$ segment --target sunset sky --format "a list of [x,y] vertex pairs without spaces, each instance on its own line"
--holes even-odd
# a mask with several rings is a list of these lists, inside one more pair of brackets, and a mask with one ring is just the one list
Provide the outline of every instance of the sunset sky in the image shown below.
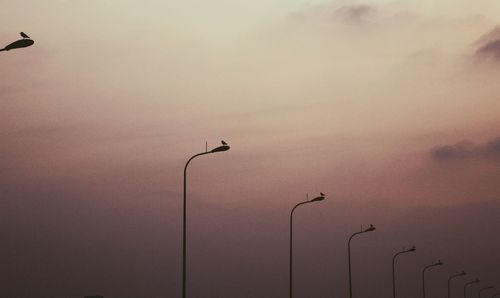
[[182,244],[182,173],[185,162],[192,155],[220,145],[222,138],[232,146],[228,152],[204,156],[193,161],[189,167],[188,200],[188,297],[269,298],[288,297],[288,223],[290,210],[295,204],[324,191],[328,200],[299,208],[294,214],[295,297],[347,297],[347,237],[372,222],[378,230],[353,240],[353,297],[388,297],[392,294],[391,259],[395,252],[416,244],[417,252],[398,259],[398,297],[421,298],[421,269],[440,258],[446,265],[428,272],[428,298],[445,297],[447,277],[464,269],[469,275],[454,281],[454,295],[460,295],[463,283],[477,277],[483,281],[470,290],[492,285],[500,292],[500,6],[499,0],[376,0],[354,1],[297,0],[132,1],[128,0],[3,0],[1,10],[0,48],[18,39],[22,30],[35,40],[34,46],[0,53],[0,296],[15,298],[42,297],[69,298],[100,294],[107,298],[148,297],[180,297]]

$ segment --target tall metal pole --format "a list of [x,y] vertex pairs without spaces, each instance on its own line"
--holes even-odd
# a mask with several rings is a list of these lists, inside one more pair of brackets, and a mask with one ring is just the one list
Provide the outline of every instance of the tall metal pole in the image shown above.
[[480,282],[480,281],[481,280],[477,279],[475,280],[474,280],[464,284],[463,291],[464,298],[466,298],[466,290],[469,285]]
[[448,290],[447,294],[448,296],[446,297],[451,298],[451,280],[457,277],[466,275],[466,272],[464,271],[460,272],[462,273],[458,273],[453,275],[448,278],[448,282],[447,286]]
[[310,201],[305,201],[307,202],[302,202],[295,205],[292,210],[290,214],[290,225],[289,246],[289,297],[292,298],[293,296],[293,269],[292,271],[293,265],[293,218],[293,214],[296,208],[301,205],[308,203]]
[[395,279],[395,262],[396,258],[398,255],[406,253],[415,251],[416,249],[416,247],[414,245],[413,247],[407,250],[401,251],[397,253],[393,256],[392,263],[392,280],[393,294],[393,298],[396,298],[396,294]]
[[352,298],[352,281],[351,264],[351,254],[350,243],[352,238],[356,235],[361,233],[363,232],[357,232],[350,236],[350,237],[348,240],[348,264],[349,282],[349,297]]
[[478,294],[478,298],[481,298],[481,293],[484,291],[494,288],[493,286],[490,286],[483,288],[479,290]]
[[355,233],[350,236],[348,240],[348,262],[349,282],[349,297],[352,298],[352,282],[351,263],[351,246],[350,244],[353,237],[357,235],[375,230],[375,228],[374,226],[370,224],[370,226],[366,229]]
[[187,168],[189,164],[195,157],[210,153],[211,152],[202,152],[204,153],[199,153],[193,156],[189,159],[185,165],[184,169],[184,173],[183,196],[183,257],[182,266],[183,270],[182,281],[182,298],[186,298],[186,261],[187,257],[186,248],[186,224],[187,220],[186,211],[186,203],[187,181]]
[[292,298],[293,296],[293,242],[293,214],[296,208],[301,205],[313,202],[319,201],[324,199],[324,195],[322,194],[321,196],[314,199],[298,203],[292,209],[290,214],[289,245],[289,297]]
[[195,158],[199,156],[211,153],[221,152],[226,151],[230,149],[226,142],[222,141],[222,146],[217,147],[209,151],[202,152],[194,155],[187,161],[184,168],[183,191],[183,250],[182,273],[182,298],[186,298],[186,285],[187,281],[186,276],[186,261],[187,257],[186,248],[186,225],[187,221],[186,210],[186,204],[187,182],[187,169],[190,162]]
[[426,270],[432,267],[443,265],[444,264],[440,261],[437,261],[439,262],[426,266],[422,271],[422,282],[423,298],[425,298],[426,293],[425,288],[425,274]]
[[396,256],[400,253],[398,253],[393,256],[392,265],[392,278],[393,294],[393,298],[396,298],[395,281],[395,262]]

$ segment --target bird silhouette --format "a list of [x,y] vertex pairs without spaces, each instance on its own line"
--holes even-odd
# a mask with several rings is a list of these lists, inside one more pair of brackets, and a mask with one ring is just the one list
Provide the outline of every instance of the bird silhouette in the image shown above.
[[20,32],[20,35],[24,38],[30,38],[26,33],[22,32]]
[[222,145],[227,146],[228,144],[223,140],[221,140]]

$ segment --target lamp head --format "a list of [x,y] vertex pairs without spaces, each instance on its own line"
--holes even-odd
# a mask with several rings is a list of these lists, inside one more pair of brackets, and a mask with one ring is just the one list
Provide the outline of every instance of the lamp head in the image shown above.
[[325,195],[324,193],[320,193],[320,196],[314,198],[309,201],[310,202],[314,202],[321,201],[325,199]]
[[217,147],[211,150],[210,152],[213,153],[226,151],[230,149],[230,147],[226,142],[222,141],[222,146]]
[[438,265],[443,265],[443,262],[441,260],[437,260],[439,261],[435,264]]
[[376,230],[375,225],[374,227],[371,223],[370,226],[364,231],[367,232],[368,232]]
[[28,47],[34,44],[34,41],[31,39],[23,39],[25,38],[18,40],[13,42],[5,47],[4,49],[7,51],[20,48]]
[[410,252],[416,251],[416,246],[414,245],[409,249],[407,250]]
[[462,276],[468,274],[464,271],[463,271],[459,274]]

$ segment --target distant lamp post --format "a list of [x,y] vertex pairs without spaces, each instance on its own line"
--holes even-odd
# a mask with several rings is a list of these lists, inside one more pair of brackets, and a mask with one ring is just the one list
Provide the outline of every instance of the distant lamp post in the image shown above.
[[425,285],[425,274],[426,270],[427,270],[432,267],[444,265],[443,264],[440,260],[438,262],[431,264],[425,267],[424,268],[422,271],[422,282],[423,298],[427,297],[426,296]]
[[464,271],[461,272],[453,275],[448,278],[448,296],[446,297],[451,298],[451,280],[458,277],[463,276],[467,275],[466,274],[466,272]]
[[21,48],[28,47],[34,44],[34,41],[27,35],[23,32],[20,33],[20,35],[24,38],[11,43],[2,49],[0,49],[0,51],[9,51],[9,50]]
[[371,223],[369,227],[365,229],[355,233],[350,236],[348,240],[348,254],[349,282],[349,297],[352,298],[352,283],[351,264],[351,246],[350,244],[353,237],[360,234],[368,232],[375,231],[376,228]]
[[468,286],[476,283],[478,283],[481,281],[478,279],[476,279],[474,280],[464,284],[463,290],[464,298],[468,297],[466,295],[466,291]]
[[184,168],[183,203],[183,260],[182,264],[183,268],[182,285],[182,298],[186,298],[186,239],[186,203],[187,181],[187,169],[190,162],[195,158],[202,155],[213,153],[226,151],[230,149],[230,146],[226,142],[222,141],[222,146],[217,147],[209,151],[207,150],[204,152],[193,155],[186,163]]
[[478,294],[478,298],[481,298],[481,293],[484,291],[494,288],[493,286],[490,286],[483,288],[479,290]]
[[289,247],[289,297],[292,298],[293,296],[293,265],[292,242],[293,232],[292,234],[293,228],[293,214],[296,208],[300,206],[308,203],[317,202],[321,201],[325,199],[325,194],[321,193],[319,194],[321,195],[313,199],[298,203],[292,209],[290,215],[290,229],[289,242],[290,240]]
[[395,277],[395,261],[397,256],[403,254],[416,251],[416,247],[414,246],[413,245],[410,249],[404,250],[397,253],[393,256],[392,263],[392,276],[393,294],[393,298],[396,298],[396,294]]

